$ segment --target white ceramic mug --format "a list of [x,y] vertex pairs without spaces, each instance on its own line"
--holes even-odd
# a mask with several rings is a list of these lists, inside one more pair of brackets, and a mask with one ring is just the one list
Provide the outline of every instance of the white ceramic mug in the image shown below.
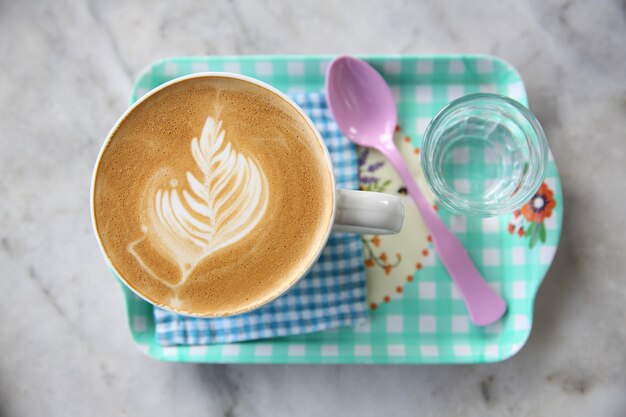
[[402,226],[404,214],[403,202],[398,196],[375,192],[337,189],[332,163],[328,149],[315,125],[303,110],[287,96],[275,88],[263,82],[250,77],[237,74],[220,72],[205,72],[182,77],[170,81],[154,89],[134,103],[120,118],[112,129],[103,145],[95,165],[92,179],[91,196],[91,206],[92,222],[96,236],[102,252],[107,261],[117,276],[136,294],[147,301],[153,303],[128,284],[104,250],[103,244],[97,230],[94,212],[95,182],[96,175],[101,157],[114,132],[133,110],[155,93],[181,81],[201,77],[227,77],[252,83],[277,95],[292,106],[303,118],[314,133],[322,148],[329,172],[332,178],[332,191],[331,195],[334,199],[333,209],[330,222],[324,237],[316,251],[316,255],[301,276],[293,280],[291,285],[273,298],[251,308],[236,311],[229,315],[240,314],[264,306],[293,287],[302,277],[306,275],[317,259],[325,245],[332,230],[338,231],[371,234],[391,234],[399,232]]

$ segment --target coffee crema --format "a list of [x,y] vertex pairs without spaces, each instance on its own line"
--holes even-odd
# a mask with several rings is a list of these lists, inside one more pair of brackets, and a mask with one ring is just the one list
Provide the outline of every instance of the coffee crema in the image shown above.
[[324,241],[331,219],[334,202],[331,173],[323,150],[314,132],[299,112],[277,94],[245,80],[219,76],[204,76],[179,81],[151,95],[130,112],[119,124],[102,151],[94,179],[93,214],[97,232],[104,250],[112,265],[131,288],[155,304],[183,313],[213,316],[228,315],[249,310],[275,297],[295,282],[310,266]]

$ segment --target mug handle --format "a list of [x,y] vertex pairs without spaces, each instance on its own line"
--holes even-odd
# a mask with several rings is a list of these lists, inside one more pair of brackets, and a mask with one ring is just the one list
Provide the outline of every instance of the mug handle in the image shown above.
[[376,192],[338,189],[336,193],[336,208],[335,221],[333,227],[333,231],[369,234],[395,234],[401,230],[404,216],[404,205],[400,197],[388,194]]

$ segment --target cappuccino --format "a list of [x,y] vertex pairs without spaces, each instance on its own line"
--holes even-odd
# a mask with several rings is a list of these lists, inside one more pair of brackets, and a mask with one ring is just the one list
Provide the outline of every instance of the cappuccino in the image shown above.
[[135,291],[154,304],[182,313],[207,316],[231,315],[251,310],[284,292],[309,268],[325,241],[334,211],[332,172],[316,133],[296,108],[274,92],[246,80],[216,75],[208,75],[183,80],[168,86],[145,98],[120,121],[102,150],[94,178],[93,191],[93,214],[96,230],[105,254],[122,279]]

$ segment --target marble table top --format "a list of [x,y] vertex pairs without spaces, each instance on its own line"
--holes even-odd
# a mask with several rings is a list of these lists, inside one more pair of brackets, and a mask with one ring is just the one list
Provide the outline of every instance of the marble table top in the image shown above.
[[[316,416],[320,415],[523,416],[622,416],[626,414],[626,257],[625,190],[626,72],[626,7],[623,1],[482,2],[471,5],[456,2],[360,1],[357,8],[350,2],[191,1],[183,8],[172,2],[111,2],[103,1],[51,2],[0,2],[0,272],[0,294],[0,410],[1,416],[48,415],[133,415]],[[347,53],[489,53],[505,58],[520,70],[527,86],[531,107],[543,124],[561,173],[565,196],[565,228],[556,260],[537,296],[535,325],[528,343],[516,357],[499,364],[463,366],[221,366],[160,363],[145,356],[133,346],[125,321],[122,296],[101,257],[91,230],[88,199],[91,170],[102,141],[127,104],[129,87],[142,68],[155,59],[174,55]]]

